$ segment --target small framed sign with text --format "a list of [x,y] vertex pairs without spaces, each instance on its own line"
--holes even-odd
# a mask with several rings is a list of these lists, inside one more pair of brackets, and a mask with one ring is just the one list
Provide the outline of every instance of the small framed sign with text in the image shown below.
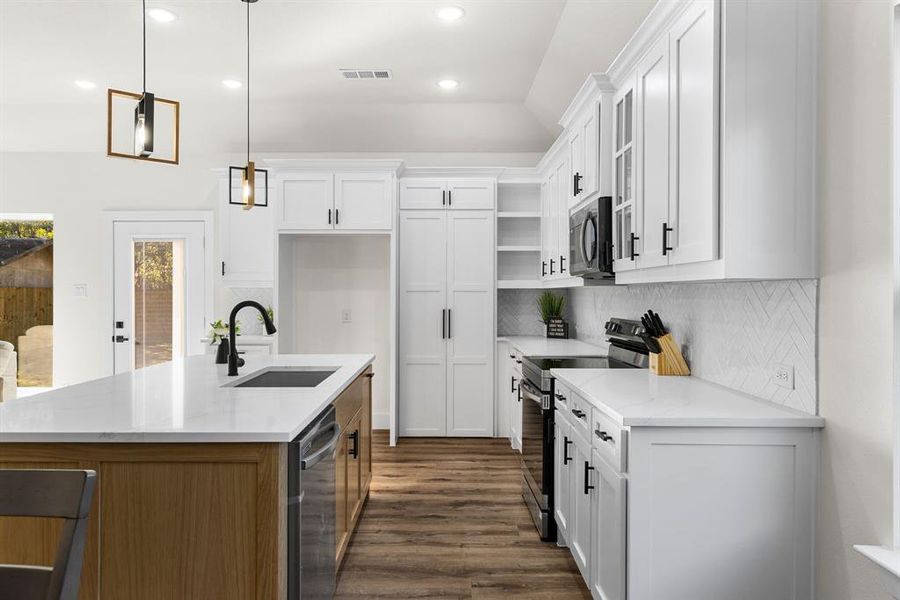
[[546,338],[568,339],[569,335],[568,324],[562,317],[550,317],[546,324]]

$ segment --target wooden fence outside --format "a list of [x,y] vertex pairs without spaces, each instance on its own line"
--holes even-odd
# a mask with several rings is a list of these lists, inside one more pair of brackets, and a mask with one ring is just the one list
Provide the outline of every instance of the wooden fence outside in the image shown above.
[[38,325],[51,325],[53,321],[53,288],[32,288],[10,287],[0,289],[0,340],[5,340],[15,345],[18,351],[18,336],[23,335],[31,327]]

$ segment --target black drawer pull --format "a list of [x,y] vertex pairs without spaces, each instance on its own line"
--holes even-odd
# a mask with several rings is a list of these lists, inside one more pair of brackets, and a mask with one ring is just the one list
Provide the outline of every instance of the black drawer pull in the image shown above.
[[666,256],[668,252],[674,249],[668,245],[668,233],[673,231],[673,228],[669,227],[667,223],[664,222],[662,225],[662,255]]
[[613,441],[614,443],[614,438],[606,432],[595,429],[595,435],[600,439],[605,442]]
[[348,436],[352,439],[353,444],[350,450],[351,456],[355,459],[357,459],[359,455],[359,430],[356,430]]
[[582,411],[574,408],[571,409],[572,414],[576,416],[577,418],[582,419],[587,414]]
[[516,386],[515,382],[516,380],[515,376],[511,376],[511,393],[515,392],[516,390]]
[[585,467],[584,476],[584,494],[587,495],[590,493],[590,490],[594,489],[594,485],[590,485],[590,471],[594,470],[594,469],[587,460],[584,463]]
[[566,465],[573,459],[568,454],[568,446],[573,442],[566,437],[568,436],[564,436],[564,449],[563,447],[564,453],[563,459],[564,461],[564,465]]

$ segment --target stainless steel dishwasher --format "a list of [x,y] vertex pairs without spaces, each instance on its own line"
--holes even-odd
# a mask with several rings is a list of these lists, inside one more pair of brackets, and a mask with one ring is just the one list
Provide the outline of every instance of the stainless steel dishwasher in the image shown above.
[[329,406],[288,446],[288,598],[309,600],[332,599],[335,590],[336,578],[335,520],[336,516],[335,485],[335,451],[341,435],[340,426],[336,421],[334,406]]

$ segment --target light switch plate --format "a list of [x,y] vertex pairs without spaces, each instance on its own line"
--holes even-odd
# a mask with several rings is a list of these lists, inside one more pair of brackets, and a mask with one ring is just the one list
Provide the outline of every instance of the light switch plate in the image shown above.
[[74,284],[73,287],[73,296],[78,297],[87,297],[87,284]]
[[341,319],[342,323],[349,323],[352,321],[352,317],[351,312],[349,309],[343,309],[341,315]]

